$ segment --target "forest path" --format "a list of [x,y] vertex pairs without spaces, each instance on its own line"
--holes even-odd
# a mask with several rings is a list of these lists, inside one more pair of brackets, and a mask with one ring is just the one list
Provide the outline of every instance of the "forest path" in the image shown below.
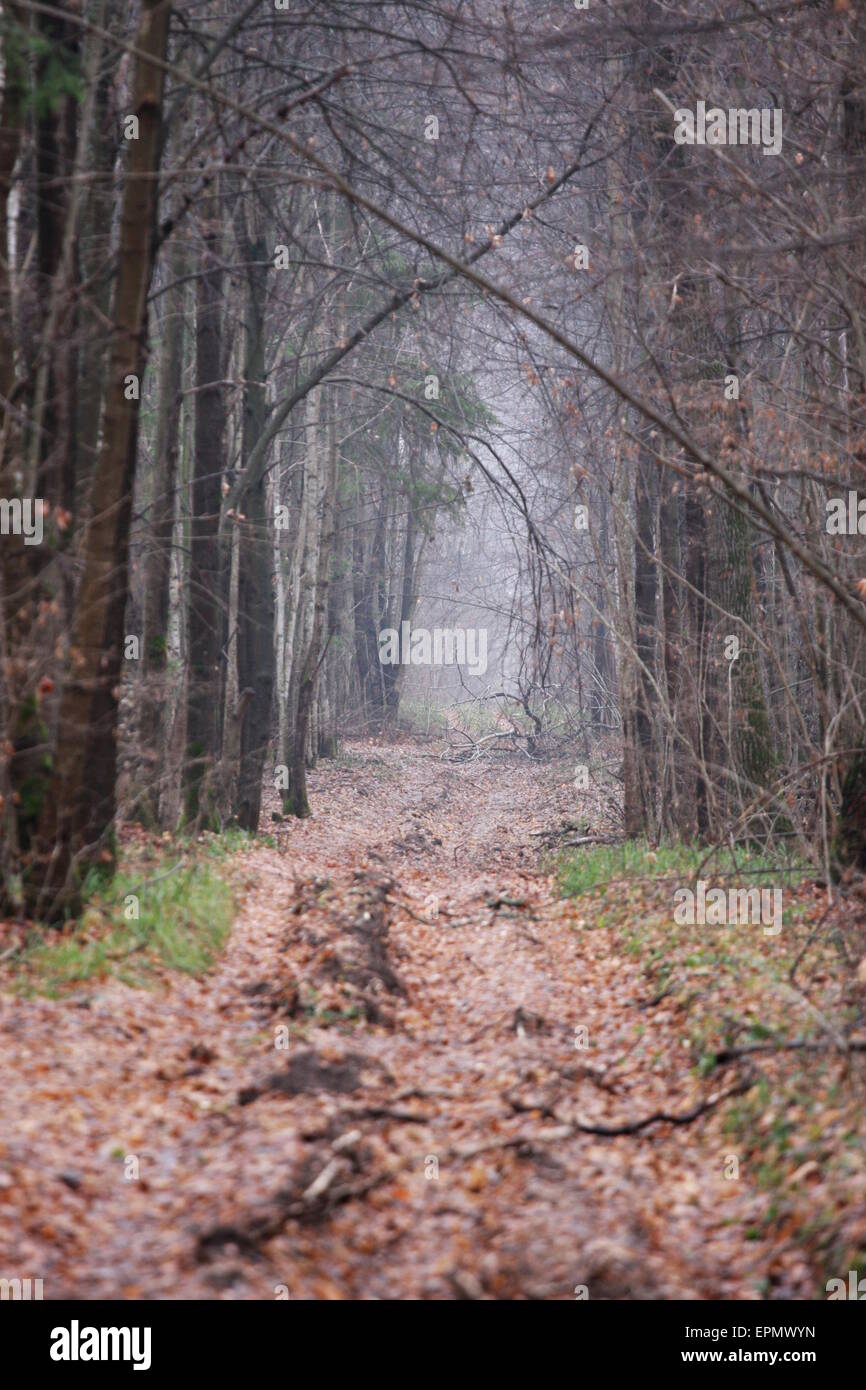
[[[144,992],[108,980],[71,1001],[2,999],[0,1083],[6,1085],[0,1169],[0,1272],[44,1277],[46,1297],[274,1298],[279,1286],[291,1297],[574,1297],[579,1284],[593,1297],[751,1297],[763,1272],[742,1230],[757,1200],[745,1181],[724,1181],[725,1146],[714,1114],[687,1125],[656,1124],[637,1134],[612,1138],[573,1131],[573,1124],[628,1124],[659,1111],[680,1115],[711,1092],[690,1073],[691,1057],[665,1001],[652,1009],[638,963],[617,951],[608,930],[591,930],[538,867],[537,836],[574,809],[569,767],[498,752],[473,763],[444,763],[429,746],[363,744],[310,775],[312,819],[276,826],[277,848],[258,847],[234,861],[241,908],[224,955],[204,979],[169,976],[166,989]],[[587,1049],[575,1048],[576,1029],[586,1029]],[[137,1158],[138,1178],[125,1176],[129,1157]]]

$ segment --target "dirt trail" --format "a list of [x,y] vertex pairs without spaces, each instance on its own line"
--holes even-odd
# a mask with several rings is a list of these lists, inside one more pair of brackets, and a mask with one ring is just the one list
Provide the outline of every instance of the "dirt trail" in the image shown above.
[[617,952],[607,932],[577,925],[578,910],[558,900],[538,866],[538,832],[572,810],[568,769],[499,753],[472,764],[445,764],[426,747],[355,746],[343,763],[325,765],[311,775],[312,820],[275,825],[277,849],[261,847],[240,858],[241,907],[227,950],[208,978],[169,977],[166,989],[144,992],[110,981],[63,1001],[0,999],[0,1083],[4,1093],[0,1175],[0,1268],[44,1278],[46,1297],[273,1298],[279,1285],[292,1297],[574,1297],[579,1284],[593,1297],[754,1297],[762,1274],[741,1232],[757,1199],[746,1184],[724,1181],[725,1148],[715,1116],[613,1138],[574,1131],[574,1125],[630,1124],[658,1112],[682,1114],[710,1093],[690,1076],[690,1055],[664,1002],[651,1010],[637,963]]

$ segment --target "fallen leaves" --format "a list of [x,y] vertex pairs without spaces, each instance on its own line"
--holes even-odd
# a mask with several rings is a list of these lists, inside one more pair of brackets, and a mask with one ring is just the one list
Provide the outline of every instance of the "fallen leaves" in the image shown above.
[[[593,1297],[752,1297],[768,1277],[787,1296],[814,1296],[816,1273],[797,1232],[801,1209],[836,1203],[851,1234],[862,1221],[862,1152],[850,1144],[845,1188],[815,1152],[793,1152],[775,1189],[757,1182],[762,1149],[793,1125],[804,1138],[820,1117],[824,1143],[841,1147],[857,1122],[843,1092],[833,1105],[738,1093],[752,1128],[729,1133],[730,1097],[750,1076],[735,1061],[705,1081],[696,1073],[694,972],[683,964],[662,985],[644,972],[657,946],[651,894],[636,903],[615,889],[625,927],[598,928],[604,905],[599,892],[562,902],[537,857],[559,815],[566,836],[575,829],[571,767],[500,751],[464,764],[444,763],[423,746],[357,744],[350,765],[321,764],[309,777],[314,817],[277,823],[277,849],[259,846],[225,862],[242,902],[229,942],[210,973],[198,979],[167,971],[145,992],[106,978],[63,1000],[0,995],[0,1080],[7,1114],[0,1156],[0,1239],[4,1261],[40,1269],[48,1297],[271,1297],[279,1285],[296,1297],[568,1298],[584,1283]],[[775,1088],[784,1068],[828,1063],[761,1057]],[[642,955],[622,952],[623,934],[640,921]],[[740,1181],[725,1182],[722,1163],[729,1152],[741,1155]],[[790,1207],[774,1227],[767,1214],[781,1189]],[[813,963],[830,989],[838,973],[819,958]],[[612,827],[596,807],[591,828],[604,838]],[[138,1158],[140,1180],[124,1178],[127,1157]],[[836,1056],[826,1082],[838,1084],[844,1060]],[[719,983],[712,970],[698,977],[705,993]]]

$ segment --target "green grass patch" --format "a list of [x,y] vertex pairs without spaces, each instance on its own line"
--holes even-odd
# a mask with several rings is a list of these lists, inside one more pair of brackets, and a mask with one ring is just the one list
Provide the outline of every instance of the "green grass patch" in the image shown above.
[[[760,850],[745,845],[708,852],[705,846],[675,845],[655,847],[636,841],[613,846],[590,846],[562,854],[555,865],[560,893],[574,899],[575,931],[610,928],[613,949],[638,963],[646,985],[643,1006],[677,1021],[660,1025],[685,1043],[694,1075],[722,1086],[754,1066],[755,1085],[719,1112],[720,1127],[756,1197],[741,1237],[766,1243],[769,1251],[796,1241],[815,1270],[816,1287],[850,1267],[863,1241],[858,1223],[866,1164],[866,1132],[858,1067],[836,1051],[822,1023],[827,1018],[840,1030],[851,1020],[852,999],[843,956],[831,925],[816,934],[826,903],[808,863],[793,861],[783,845]],[[674,920],[676,889],[695,888],[698,878],[715,887],[783,888],[781,931],[766,936],[760,923],[691,924]],[[728,1049],[766,1047],[802,1039],[829,1044],[815,1051],[752,1052],[720,1073],[719,1054]]]
[[563,855],[558,865],[557,880],[561,894],[568,897],[579,896],[611,881],[654,879],[663,878],[673,873],[683,876],[693,872],[700,862],[701,852],[687,845],[674,845],[653,850],[646,841],[637,840],[615,845],[588,846]]
[[276,848],[277,841],[273,835],[260,833],[254,834],[235,826],[231,826],[219,833],[206,832],[198,838],[198,847],[211,857],[222,860],[251,848],[263,847]]
[[560,893],[566,897],[577,897],[609,884],[627,882],[657,884],[669,881],[677,886],[687,887],[697,876],[714,883],[735,880],[755,886],[787,887],[797,884],[807,871],[807,865],[789,862],[781,854],[756,852],[747,848],[708,850],[706,845],[679,843],[663,844],[653,848],[644,840],[631,840],[620,844],[589,846],[565,853],[557,860],[556,875]]
[[35,929],[11,964],[15,992],[59,997],[71,987],[90,980],[115,978],[133,987],[150,987],[165,968],[198,976],[210,969],[227,940],[235,910],[232,890],[213,864],[259,841],[237,830],[224,835],[200,837],[198,841],[178,840],[164,850],[140,845],[123,852],[117,873],[109,882],[95,878],[87,885],[86,905],[79,920],[61,930]]
[[452,711],[458,726],[474,737],[480,737],[491,733],[507,731],[500,727],[498,710],[493,706],[473,702],[462,705],[453,706]]
[[429,700],[409,695],[401,696],[399,711],[399,726],[412,734],[425,736],[434,735],[440,736],[447,731],[448,724],[443,706]]

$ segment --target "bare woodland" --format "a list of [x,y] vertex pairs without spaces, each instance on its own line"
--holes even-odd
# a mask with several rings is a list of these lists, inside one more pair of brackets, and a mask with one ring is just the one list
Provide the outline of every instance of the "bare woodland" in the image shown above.
[[[293,978],[268,935],[255,976],[243,954],[272,907],[337,941],[351,1002],[375,1037],[417,1036],[418,1054],[372,1049],[384,1094],[364,1098],[400,1133],[388,1158],[382,1132],[351,1171],[337,1148],[261,1212],[246,1138],[214,1164],[240,1177],[235,1208],[197,1197],[195,1240],[169,1202],[152,1282],[126,1270],[115,1287],[57,1276],[76,1296],[220,1296],[206,1271],[231,1246],[258,1296],[244,1258],[266,1250],[276,1282],[297,1257],[301,1296],[366,1296],[370,1271],[303,1242],[311,1204],[320,1222],[357,1208],[372,1251],[378,1219],[366,1200],[429,1149],[466,1166],[470,1193],[487,1190],[486,1153],[517,1166],[526,1132],[484,1129],[505,1094],[510,1124],[535,1113],[569,1183],[592,1189],[574,1144],[629,1146],[693,1120],[696,1148],[669,1160],[693,1165],[729,1097],[755,1093],[774,1070],[833,1055],[853,1088],[864,1036],[862,871],[866,870],[866,545],[866,147],[866,13],[860,1],[619,0],[249,0],[3,0],[0,15],[0,853],[0,960],[10,971],[34,941],[73,940],[126,854],[170,846],[170,866],[239,831],[253,838],[230,875],[244,907],[216,991],[239,979],[285,1006],[271,1020],[313,1018],[281,1081],[263,1063],[241,1094],[250,1126],[263,1105],[294,1105],[292,1127],[315,1124],[309,1093],[355,1093],[362,1063],[321,1061],[318,1033],[331,976],[308,935]],[[453,1004],[440,982],[451,970],[482,998],[470,1032],[506,1026],[509,1066],[526,1046],[549,1058],[551,1011],[568,1038],[584,1020],[570,995],[571,946],[537,857],[635,843],[651,856],[684,846],[723,877],[752,859],[798,871],[805,915],[784,965],[827,1027],[713,1034],[713,1085],[682,1082],[697,1057],[672,1057],[669,1074],[618,1087],[619,1032],[584,1084],[611,1109],[564,1108],[562,1069],[537,1083],[523,1074],[479,1082],[479,1136],[407,1142],[407,1125],[434,1126],[444,1092],[469,1105],[471,1081],[419,1063]],[[381,1266],[379,1296],[551,1297],[594,1278],[602,1297],[636,1297],[607,1233],[571,1232],[593,1254],[586,1280],[559,1249],[557,1198],[530,1229],[513,1185],[503,1241],[526,1246],[525,1264],[460,1262],[431,1276],[418,1252],[446,1239],[407,1210],[405,1268]],[[857,1128],[858,1167],[820,1257],[776,1231],[748,1257],[706,1238],[729,1283],[679,1254],[694,1237],[672,1223],[643,1266],[652,1297],[754,1297],[811,1297],[814,1280],[863,1254],[864,1135]],[[483,659],[382,662],[382,632],[483,632]],[[512,917],[529,966],[437,942],[408,963],[409,941],[473,927],[477,907],[487,928]],[[678,140],[678,113],[698,107],[777,115],[778,150],[748,121],[722,141]],[[583,965],[601,997],[618,986],[597,932]],[[73,1022],[83,1073],[103,1067],[92,1018]],[[322,882],[345,886],[343,928],[322,923]],[[43,518],[40,544],[14,517],[28,499]],[[169,1014],[142,1003],[153,1038],[169,1036]],[[536,961],[548,925],[558,984]],[[217,1007],[185,993],[170,1017]],[[654,1008],[678,975],[651,976]],[[820,994],[794,974],[820,961]],[[434,996],[414,1018],[428,963]],[[598,1003],[595,1036],[615,1026]],[[654,889],[629,920],[651,917]],[[531,994],[506,997],[520,975]]]

